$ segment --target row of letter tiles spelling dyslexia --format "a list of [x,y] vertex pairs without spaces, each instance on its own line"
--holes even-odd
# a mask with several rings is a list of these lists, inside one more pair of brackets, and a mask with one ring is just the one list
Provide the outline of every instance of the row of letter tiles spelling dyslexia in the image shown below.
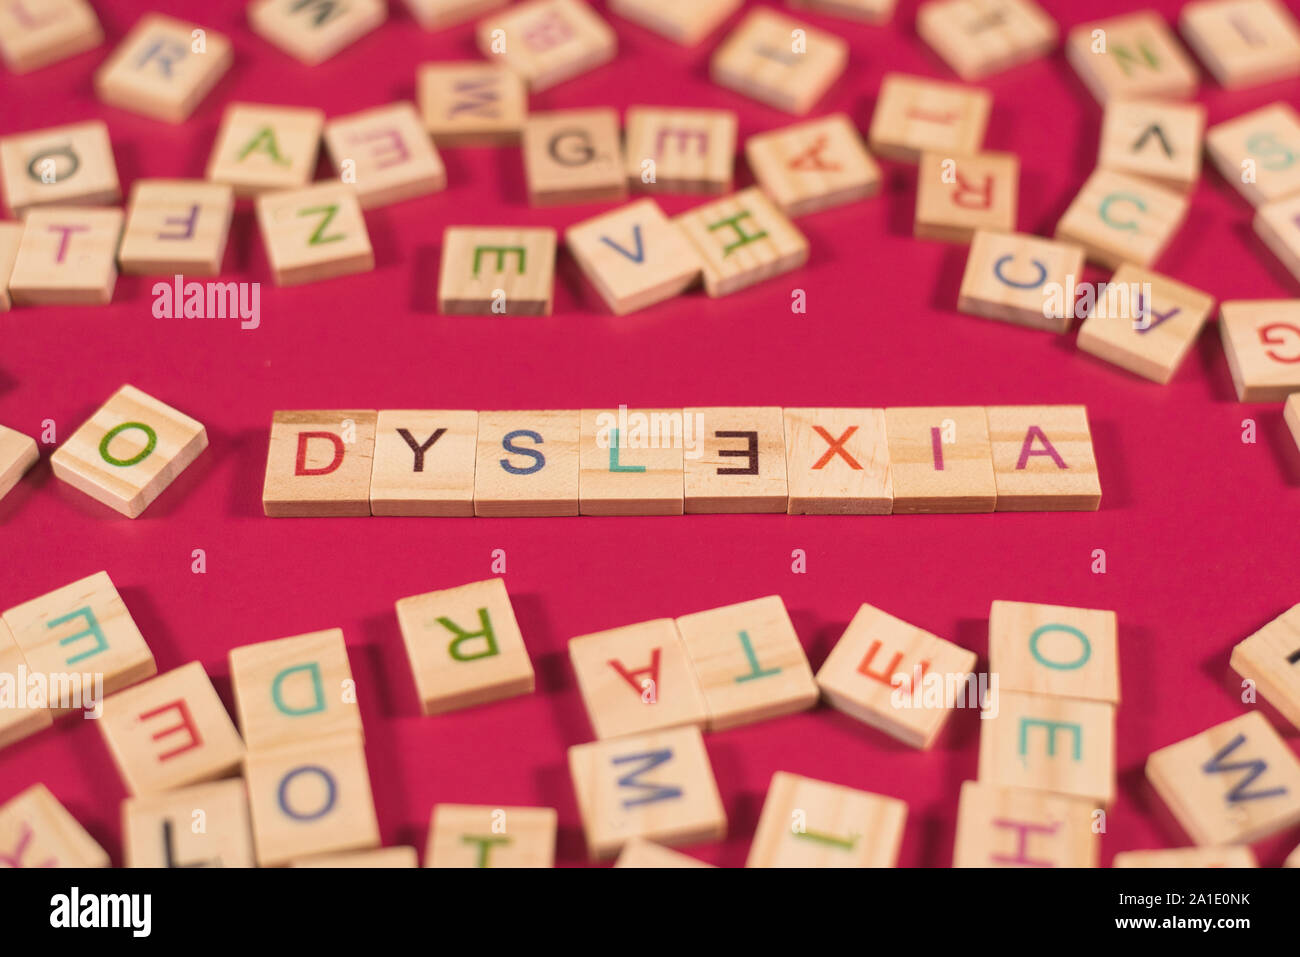
[[1101,492],[1086,410],[1083,406],[960,407],[863,409],[785,409],[769,407],[658,409],[494,411],[385,410],[279,411],[273,416],[263,497],[264,512],[271,517],[390,515],[521,516],[726,513],[867,514],[1098,509]]

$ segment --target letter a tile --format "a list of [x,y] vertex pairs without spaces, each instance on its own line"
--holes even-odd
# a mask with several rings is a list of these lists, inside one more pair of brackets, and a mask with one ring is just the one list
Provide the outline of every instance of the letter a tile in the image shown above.
[[997,490],[996,510],[1001,511],[1092,511],[1100,508],[1101,490],[1086,408],[1082,406],[994,406],[986,409]]

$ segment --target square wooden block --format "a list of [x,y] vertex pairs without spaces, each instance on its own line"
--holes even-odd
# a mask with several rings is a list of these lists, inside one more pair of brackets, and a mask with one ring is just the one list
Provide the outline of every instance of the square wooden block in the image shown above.
[[1214,298],[1208,294],[1139,266],[1125,264],[1116,271],[1080,328],[1077,343],[1079,348],[1142,377],[1164,384],[1171,379],[1196,341],[1215,304]]
[[199,180],[137,180],[133,185],[123,234],[117,257],[122,273],[130,275],[170,275],[213,276],[220,274],[234,208],[234,193],[230,186]]
[[268,517],[341,516],[368,516],[370,512],[370,484],[373,467],[377,414],[374,410],[282,411],[273,414],[263,497],[264,512]]
[[325,739],[341,735],[362,736],[362,724],[342,629],[336,628],[236,647],[229,652],[230,677],[240,729],[249,752],[261,751],[304,741]]
[[1220,305],[1219,328],[1226,357],[1239,401],[1244,402],[1284,402],[1290,394],[1300,390],[1300,299],[1285,300],[1240,300],[1224,302]]
[[734,112],[725,110],[630,106],[626,112],[624,163],[629,186],[633,191],[720,194],[730,192],[733,181],[737,134],[737,118]]
[[244,103],[230,103],[226,108],[207,167],[206,179],[234,186],[236,197],[249,198],[269,191],[299,189],[306,186],[314,176],[324,120],[323,112],[316,109]]
[[271,192],[257,197],[256,204],[258,225],[277,286],[298,285],[374,269],[374,256],[358,196],[349,185],[328,182],[302,189]]
[[798,268],[806,263],[809,252],[807,239],[758,187],[751,187],[735,194],[704,204],[678,216],[675,220],[702,256],[704,285],[709,297],[721,297]]
[[532,410],[528,411],[480,411],[475,474],[474,506],[475,516],[575,516],[579,514],[579,446],[580,414],[578,410]]
[[882,79],[868,137],[871,148],[876,155],[902,162],[916,163],[927,150],[946,154],[967,155],[978,152],[982,145],[992,105],[992,96],[987,90],[947,83],[899,73],[888,73]]
[[752,10],[722,42],[711,57],[709,71],[713,82],[732,89],[763,103],[797,115],[807,114],[846,69],[848,61],[848,44],[838,36],[792,19],[765,7],[759,7]]
[[443,314],[535,316],[551,314],[555,271],[557,233],[554,228],[451,226],[444,231],[438,286],[439,311]]
[[888,408],[884,411],[894,498],[893,514],[991,512],[997,505],[997,491],[988,423],[984,407],[948,407],[944,408]]
[[1300,392],[1290,394],[1284,405],[1284,419],[1298,448],[1300,448]]
[[1098,167],[1146,179],[1173,190],[1189,191],[1199,179],[1206,112],[1202,104],[1135,100],[1109,101],[1104,110],[1097,163]]
[[302,2],[302,0],[255,0],[248,5],[247,16],[252,30],[308,66],[324,62],[381,25],[387,18],[387,3],[383,0],[351,0],[344,4]]
[[204,425],[132,386],[124,385],[51,455],[52,472],[58,478],[129,518],[137,518],[208,446]]
[[1100,507],[1101,489],[1086,408],[1082,406],[990,406],[986,410],[997,490],[997,511],[1095,511]]
[[242,778],[203,784],[124,800],[121,813],[125,866],[129,868],[195,868],[199,867],[252,868],[255,863],[246,787]]
[[433,809],[429,836],[425,856],[425,866],[436,868],[552,868],[554,863],[558,819],[556,809],[537,807],[496,807],[492,805],[435,804]]
[[324,128],[324,141],[335,169],[355,191],[362,209],[374,208],[441,191],[446,187],[445,167],[412,103],[404,101],[361,111],[328,121]]
[[[8,703],[0,712],[0,751],[9,746],[51,726],[53,722],[51,712],[42,702],[34,701],[29,694],[25,699],[18,699]],[[8,626],[0,617],[0,681],[11,689],[26,688],[28,684],[28,671],[26,661]]]
[[530,0],[500,13],[486,17],[476,25],[477,46],[484,56],[497,57],[524,79],[532,92],[538,92],[593,69],[613,59],[617,51],[616,35],[606,22],[581,0]]
[[994,600],[991,607],[989,623],[989,670],[999,675],[999,687],[1004,690],[1100,701],[1118,705],[1120,701],[1117,625],[1116,613],[1112,611],[999,600]]
[[3,618],[25,660],[29,674],[40,674],[57,679],[68,688],[68,699],[47,702],[56,718],[79,707],[92,710],[103,701],[101,695],[110,695],[156,674],[155,660],[107,573],[101,571],[4,611]]
[[675,846],[718,840],[726,835],[726,816],[699,728],[685,727],[569,747],[569,766],[590,857],[594,860],[615,857],[627,842],[640,838]]
[[893,491],[884,409],[785,408],[783,412],[786,465],[789,494],[787,514],[858,514],[887,515],[893,511]]
[[433,715],[532,693],[535,687],[534,671],[503,580],[495,578],[405,598],[396,602],[396,613],[423,713]]
[[973,81],[1053,53],[1059,38],[1059,30],[1055,21],[1033,0],[932,0],[921,5],[917,12],[917,34],[965,81]]
[[238,774],[244,753],[243,743],[201,663],[194,661],[107,698],[98,726],[130,795],[141,796]]
[[1300,195],[1264,204],[1257,208],[1253,221],[1253,229],[1289,272],[1300,282]]
[[901,800],[781,771],[773,774],[746,863],[747,868],[818,868],[841,867],[884,868],[896,866],[908,810],[907,804]]
[[119,203],[121,194],[115,162],[106,124],[97,120],[0,137],[0,182],[3,186],[6,208],[13,218],[24,218],[29,210],[41,206],[101,206]]
[[960,312],[1056,333],[1068,332],[1072,321],[1074,302],[1071,293],[1083,275],[1085,254],[1081,246],[1025,234],[976,231],[972,239],[959,292],[958,308]]
[[1184,830],[1197,845],[1251,844],[1300,824],[1300,761],[1260,711],[1251,711],[1149,755],[1145,775]]
[[1056,239],[1080,244],[1088,260],[1102,266],[1117,268],[1125,263],[1147,266],[1154,264],[1183,223],[1189,208],[1187,199],[1176,193],[1138,178],[1108,170],[1099,169],[1092,174],[1058,223],[1055,232]]
[[424,127],[439,147],[466,146],[501,146],[518,144],[528,110],[528,94],[524,81],[513,71],[500,64],[465,61],[421,64],[417,71],[417,98]]
[[1100,838],[1092,829],[1093,807],[1089,801],[1051,795],[1038,791],[1001,787],[974,781],[965,781],[961,787],[952,867],[964,868],[1017,868],[1022,867],[1089,868],[1098,867]]
[[806,10],[829,16],[844,18],[872,24],[883,24],[888,22],[893,13],[897,0],[787,0],[787,5],[793,8]]
[[121,210],[70,206],[34,209],[26,215],[23,234],[8,282],[9,295],[15,305],[106,305],[111,301],[117,278],[116,255],[125,217]]
[[1249,847],[1227,847],[1190,848],[1174,848],[1116,853],[1110,866],[1114,868],[1249,868],[1258,867],[1257,860]]
[[580,515],[681,515],[684,510],[684,446],[687,438],[682,410],[658,409],[600,410],[585,409],[581,411],[579,496]]
[[404,0],[404,5],[424,30],[437,31],[472,18],[505,5],[510,0]]
[[98,46],[103,42],[103,33],[92,7],[84,0],[41,0],[39,7],[21,2],[13,2],[0,7],[0,53],[9,72],[22,74],[65,59]]
[[[929,749],[955,707],[980,708],[971,673],[976,663],[976,654],[867,604],[862,604],[818,672],[815,681],[831,706],[915,748]],[[946,693],[950,687],[957,692],[950,701]]]
[[982,716],[978,776],[981,783],[1043,791],[1089,799],[1106,808],[1114,798],[1116,779],[1115,741],[1116,737],[1115,706],[1108,703],[999,690]]
[[714,866],[690,856],[639,838],[626,842],[613,867],[620,868],[709,868]]
[[778,407],[685,408],[683,421],[692,424],[696,439],[694,449],[688,448],[684,458],[685,513],[690,514],[719,513],[785,513],[789,498],[787,481],[783,410]]
[[611,108],[564,110],[531,114],[523,125],[522,152],[530,205],[541,206],[620,201],[627,196],[618,112]]
[[1015,231],[1019,178],[1019,160],[1014,154],[989,152],[967,156],[949,156],[927,151],[922,154],[919,167],[914,237],[969,244],[977,231],[1011,233]]
[[[233,46],[225,34],[156,13],[148,13],[142,17],[94,74],[96,96],[104,103],[171,123],[180,123],[186,120],[233,64]],[[196,38],[196,33],[202,34],[202,43]]]
[[1202,0],[1182,6],[1179,16],[1179,28],[1185,40],[1222,86],[1234,88],[1266,83],[1300,74],[1300,27],[1291,13],[1277,0]]
[[7,862],[12,861],[14,867],[73,868],[102,868],[110,866],[110,857],[43,784],[38,783],[28,788],[0,807],[0,847],[5,849]]
[[24,227],[23,222],[0,222],[0,314],[8,311],[13,305],[9,290],[9,282],[21,243]]
[[378,413],[372,472],[369,489],[371,514],[378,516],[472,516],[478,421],[477,411],[383,410]]
[[293,860],[288,866],[294,868],[373,869],[406,868],[418,868],[418,856],[415,848],[408,846],[395,846],[362,851],[346,852],[335,854],[319,854]]
[[381,844],[364,750],[359,734],[341,734],[267,750],[251,750],[244,759],[257,863],[261,867],[281,866],[306,855],[375,848]]
[[759,185],[786,215],[794,217],[865,199],[879,192],[882,171],[866,149],[860,135],[846,114],[836,114],[748,137],[745,144],[746,159]]
[[601,297],[613,312],[620,315],[639,310],[677,296],[696,282],[702,270],[700,255],[678,226],[667,217],[653,199],[646,198],[573,225],[564,234],[565,245]]
[[1097,101],[1103,105],[1115,99],[1150,97],[1187,98],[1197,93],[1198,77],[1195,67],[1160,14],[1148,10],[1076,26],[1070,31],[1065,44],[1066,58]]
[[[1254,681],[1263,697],[1300,730],[1300,604],[1299,603],[1232,648],[1230,663],[1232,669],[1243,678]],[[1300,402],[1300,398],[1293,396],[1293,400]]]
[[722,730],[807,710],[816,705],[820,694],[801,644],[781,597],[774,595],[678,617],[675,622],[705,700],[708,731]]
[[0,425],[0,500],[13,489],[30,468],[39,460],[39,453],[36,441],[24,433]]
[[710,34],[736,11],[744,0],[610,0],[608,7],[612,13],[633,21],[684,46],[693,46]]
[[1205,138],[1206,151],[1224,179],[1255,207],[1300,193],[1300,117],[1292,106],[1284,102],[1277,102],[1209,128]]
[[569,639],[569,656],[595,737],[605,739],[690,725],[700,727],[706,723],[707,711],[697,675],[673,620],[666,617]]

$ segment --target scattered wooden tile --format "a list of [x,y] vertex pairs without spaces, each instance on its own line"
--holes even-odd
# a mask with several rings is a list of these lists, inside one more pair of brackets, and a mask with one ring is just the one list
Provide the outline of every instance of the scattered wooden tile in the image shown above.
[[716,407],[684,409],[682,422],[691,424],[696,444],[686,449],[684,457],[684,482],[685,510],[687,514],[722,513],[786,513],[789,499],[786,466],[783,410],[778,407]]
[[678,226],[668,219],[653,199],[645,198],[571,226],[564,233],[565,244],[583,272],[612,311],[620,316],[678,296],[697,281],[702,269],[700,255]]
[[579,499],[580,515],[681,515],[684,509],[684,446],[686,438],[682,409],[622,409],[615,410],[581,409]]
[[441,191],[446,187],[445,167],[413,105],[404,101],[361,111],[328,121],[324,128],[324,140],[335,169],[355,191],[362,209],[370,209]]
[[1300,846],[1299,846],[1289,854],[1285,861],[1283,866],[1289,868],[1300,868]]
[[1258,868],[1257,860],[1249,847],[1227,846],[1200,848],[1173,848],[1120,852],[1115,855],[1110,866],[1114,868]]
[[1250,844],[1300,824],[1300,762],[1260,711],[1251,711],[1149,755],[1145,775],[1184,830],[1197,845]]
[[478,412],[463,410],[383,410],[378,413],[372,472],[369,489],[371,514],[378,516],[472,516],[476,450],[478,429]]
[[1200,178],[1202,148],[1205,126],[1205,107],[1195,103],[1164,102],[1156,100],[1116,100],[1106,104],[1102,123],[1097,167],[1146,179],[1173,190],[1187,192]]
[[97,120],[0,137],[0,181],[3,185],[6,207],[13,218],[24,218],[29,210],[41,206],[95,206],[116,204],[122,196],[106,123]]
[[554,282],[557,233],[554,228],[450,226],[444,232],[438,287],[439,311],[444,314],[533,316],[551,314]]
[[629,186],[633,191],[719,194],[730,192],[733,180],[737,131],[737,118],[735,112],[722,110],[631,106],[626,111],[624,162]]
[[95,95],[104,103],[171,123],[180,123],[187,119],[233,64],[233,45],[224,34],[156,13],[148,13],[142,17],[94,74]]
[[579,514],[579,440],[580,414],[578,410],[547,410],[543,411],[480,411],[475,474],[474,506],[475,516],[575,516]]
[[262,751],[300,742],[352,735],[361,738],[362,724],[342,629],[337,628],[235,647],[229,653],[230,678],[240,729],[249,752]]
[[238,198],[253,197],[267,191],[300,189],[309,183],[314,175],[324,121],[324,113],[316,109],[231,102],[226,108],[208,164],[206,174],[207,179],[232,185]]
[[26,434],[10,428],[0,425],[0,500],[13,489],[23,476],[39,460],[39,453],[36,441]]
[[26,215],[23,234],[8,283],[9,294],[16,305],[105,305],[111,301],[117,278],[116,256],[124,218],[121,210],[71,206],[34,209]]
[[921,5],[917,12],[917,33],[964,81],[973,81],[1048,55],[1054,51],[1059,39],[1059,30],[1055,21],[1033,0],[934,0]]
[[843,73],[848,64],[848,45],[842,38],[763,7],[753,9],[721,43],[710,59],[709,74],[714,82],[781,110],[798,115],[807,114]]
[[1300,117],[1291,105],[1279,101],[1211,127],[1205,137],[1206,151],[1224,179],[1255,207],[1300,192]]
[[479,16],[490,11],[506,5],[510,0],[404,0],[405,5],[413,17],[424,30],[436,31]]
[[627,842],[640,838],[676,846],[721,839],[726,833],[726,816],[699,728],[683,727],[569,747],[569,766],[590,858],[603,859],[616,856]]
[[21,222],[0,222],[0,314],[8,311],[13,305],[9,290],[9,282],[18,253],[25,225]]
[[612,13],[633,21],[684,46],[692,46],[700,42],[741,7],[743,0],[610,0],[608,7]]
[[0,860],[11,867],[80,868],[104,868],[110,865],[109,856],[43,784],[34,784],[0,807]]
[[798,268],[807,261],[809,249],[807,239],[757,186],[742,191],[691,209],[674,219],[702,256],[704,285],[709,297],[721,297]]
[[900,800],[778,770],[772,777],[745,867],[754,868],[791,867],[896,867],[908,810],[907,804]]
[[1066,58],[1097,101],[1104,105],[1113,99],[1152,97],[1187,98],[1195,94],[1199,82],[1196,69],[1161,15],[1148,10],[1079,25],[1069,32],[1065,46]]
[[264,513],[270,517],[337,516],[370,515],[369,489],[372,471],[377,414],[374,410],[282,411],[273,414],[263,497]]
[[254,0],[248,5],[247,14],[250,27],[263,38],[309,66],[324,62],[381,25],[387,17],[387,3],[383,0],[349,0],[347,4],[322,3],[299,0]]
[[1300,390],[1300,299],[1286,300],[1238,300],[1220,303],[1219,328],[1226,357],[1239,402],[1284,402],[1290,394]]
[[396,614],[424,715],[434,715],[532,693],[535,687],[534,671],[502,578],[491,579],[405,598],[396,602]]
[[1300,392],[1290,394],[1284,405],[1284,419],[1298,447],[1300,447]]
[[1016,868],[1023,867],[1092,868],[1098,866],[1100,839],[1093,829],[1093,806],[1089,801],[1052,795],[1039,791],[999,787],[975,781],[967,781],[962,784],[958,809],[953,868]]
[[414,847],[404,846],[395,846],[363,851],[347,852],[336,854],[321,854],[293,860],[287,866],[297,868],[371,869],[384,868],[418,868],[418,856]]
[[1115,750],[1115,706],[1107,703],[999,690],[988,709],[982,714],[978,774],[980,782],[1001,786],[1025,788],[1090,799],[1105,808],[1114,799],[1116,771]]
[[944,408],[886,408],[885,415],[893,494],[893,514],[983,512],[992,512],[996,506],[997,494],[987,419],[984,407],[948,407]]
[[149,179],[134,181],[125,226],[117,256],[122,273],[130,275],[174,275],[214,276],[220,273],[234,208],[234,195],[231,186],[199,180],[172,180]]
[[1253,228],[1256,233],[1293,276],[1300,280],[1300,196],[1292,196],[1288,198],[1267,203],[1257,208],[1253,221]]
[[1215,304],[1214,298],[1208,294],[1139,266],[1125,264],[1114,273],[1103,290],[1099,290],[1096,303],[1080,328],[1077,343],[1079,348],[1142,377],[1164,384],[1171,379],[1196,341]]
[[380,838],[363,746],[358,734],[340,734],[267,750],[251,750],[244,761],[257,862],[260,867],[280,866],[307,855],[377,848]]
[[618,113],[613,108],[579,109],[530,114],[523,126],[522,151],[530,205],[539,206],[620,201],[627,196]]
[[928,150],[949,154],[968,155],[980,151],[991,110],[992,96],[987,90],[947,83],[899,73],[887,73],[882,79],[868,138],[871,148],[876,155],[902,162],[917,163],[922,152]]
[[619,868],[710,868],[714,866],[692,857],[643,839],[637,838],[625,844],[614,865]]
[[9,71],[16,74],[26,73],[65,59],[98,46],[103,42],[103,33],[92,7],[84,0],[42,0],[38,5],[29,5],[22,2],[12,2],[0,8],[0,53]]
[[1182,6],[1179,16],[1179,28],[1185,40],[1223,87],[1236,88],[1270,82],[1300,74],[1300,28],[1294,16],[1275,0],[1202,0]]
[[523,80],[514,72],[501,64],[467,61],[424,63],[417,70],[417,97],[424,127],[439,147],[468,146],[506,146],[518,144],[528,111],[527,90]]
[[858,132],[846,114],[839,113],[748,137],[745,144],[746,159],[761,188],[787,216],[795,217],[868,198],[879,191],[882,171],[866,149]]
[[296,285],[374,270],[374,256],[358,196],[348,184],[324,183],[301,189],[278,191],[256,197],[256,210],[259,229],[276,284],[280,286]]
[[50,710],[44,706],[44,702],[33,701],[29,693],[20,699],[18,689],[27,689],[28,675],[26,661],[8,626],[0,617],[0,683],[8,689],[0,699],[5,701],[0,711],[0,750],[51,726],[53,722]]
[[929,749],[956,706],[979,710],[981,702],[972,671],[977,660],[974,653],[866,604],[862,604],[818,672],[815,681],[831,706],[915,748]]
[[122,802],[122,826],[125,866],[129,868],[252,868],[255,862],[246,788],[242,778],[202,784],[128,799]]
[[[1243,678],[1253,681],[1262,696],[1296,727],[1300,729],[1300,604],[1299,603],[1233,647],[1230,662],[1232,669]],[[1300,394],[1291,396],[1288,408],[1300,406]]]
[[593,69],[613,59],[617,51],[617,41],[614,30],[582,0],[530,0],[500,13],[486,17],[476,25],[477,46],[484,56],[497,57],[526,81],[531,91],[538,92]]
[[1152,266],[1181,226],[1190,206],[1184,196],[1144,180],[1110,170],[1098,169],[1090,177],[1056,226],[1055,235],[1057,239],[1076,243],[1082,247],[1088,260],[1099,265],[1117,268],[1127,262],[1144,266]]
[[129,518],[137,518],[208,446],[204,425],[132,386],[124,385],[51,455],[52,472],[59,479]]
[[969,244],[976,232],[1011,233],[1015,232],[1019,179],[1019,160],[1014,154],[989,152],[965,156],[953,156],[927,151],[922,154],[919,167],[914,237]]
[[873,24],[882,24],[888,21],[892,15],[897,0],[787,0],[787,4],[793,8],[804,9],[824,15],[841,17]]
[[994,600],[991,607],[989,623],[989,670],[999,675],[999,687],[1003,690],[1099,701],[1118,705],[1120,701],[1118,655],[1117,620],[1113,611],[1000,600]]
[[890,514],[893,509],[893,489],[883,409],[784,408],[785,448],[789,495],[787,514]]
[[425,856],[425,866],[435,868],[552,868],[554,864],[558,817],[555,809],[538,807],[495,807],[491,805],[436,804],[433,809],[429,836]]
[[961,312],[1051,332],[1064,333],[1070,329],[1074,307],[1073,289],[1083,274],[1084,252],[1079,245],[1018,233],[1005,234],[976,231],[972,239],[959,292],[958,308]]
[[65,675],[68,700],[47,702],[55,718],[79,707],[93,709],[107,696],[156,674],[155,660],[107,573],[101,571],[4,611],[3,619],[24,657],[29,674]]
[[986,410],[997,491],[996,511],[1093,511],[1098,510],[1102,493],[1085,406],[990,406]]

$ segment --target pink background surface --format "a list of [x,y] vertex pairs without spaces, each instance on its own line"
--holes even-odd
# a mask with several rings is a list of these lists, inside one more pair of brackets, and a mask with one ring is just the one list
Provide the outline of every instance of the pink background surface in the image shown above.
[[[1213,324],[1167,388],[1138,379],[1076,350],[1073,333],[1056,337],[955,312],[965,248],[911,239],[916,168],[890,164],[878,198],[798,220],[812,247],[807,268],[720,300],[696,292],[629,317],[612,317],[562,252],[551,318],[487,319],[436,314],[436,277],[443,227],[453,224],[572,224],[608,206],[529,209],[518,150],[444,149],[449,190],[366,214],[377,269],[357,277],[276,290],[249,206],[237,210],[223,274],[262,283],[262,328],[243,332],[234,321],[153,319],[149,278],[121,277],[111,307],[18,309],[0,318],[0,421],[35,435],[52,418],[63,440],[125,381],[203,421],[212,445],[138,521],[128,521],[52,478],[47,456],[0,505],[0,609],[105,568],[111,573],[163,671],[200,659],[231,706],[226,653],[238,645],[337,626],[345,630],[367,735],[367,754],[384,842],[423,845],[434,802],[547,805],[560,810],[559,863],[585,860],[564,751],[591,737],[565,649],[569,636],[779,593],[816,669],[863,601],[985,654],[989,602],[1002,598],[1115,609],[1119,613],[1123,698],[1118,717],[1119,792],[1102,852],[1188,843],[1164,819],[1142,773],[1146,755],[1244,710],[1226,679],[1230,646],[1299,600],[1300,458],[1276,405],[1238,405]],[[580,519],[265,519],[260,500],[271,411],[279,408],[611,408],[634,406],[1086,403],[1105,493],[1099,513],[866,518],[765,516]],[[176,127],[99,104],[91,73],[137,18],[137,4],[100,2],[108,45],[28,76],[0,75],[4,134],[98,117],[108,121],[124,191],[139,177],[201,177],[224,104],[238,100],[321,106],[330,117],[414,95],[415,66],[425,60],[478,58],[470,23],[428,35],[395,3],[389,23],[320,67],[306,68],[247,29],[240,4],[151,3],[234,38],[236,65],[188,122]],[[921,754],[822,706],[813,712],[705,737],[730,821],[727,841],[693,850],[715,864],[742,865],[771,774],[782,769],[898,797],[910,804],[902,864],[950,864],[959,783],[976,776],[979,720],[959,711],[932,751]],[[441,717],[421,718],[392,605],[400,597],[486,578],[496,548],[507,551],[507,584],[538,674],[537,694]],[[1059,53],[983,82],[997,98],[985,146],[1021,156],[1020,230],[1048,234],[1094,165],[1101,111]],[[608,104],[710,105],[737,111],[742,138],[792,119],[708,82],[706,62],[722,31],[688,50],[611,15],[620,44],[618,61],[531,98],[533,110]],[[1207,165],[1186,224],[1156,268],[1224,299],[1297,296],[1297,286],[1251,231],[1249,206]],[[0,753],[0,801],[43,780],[120,862],[118,808],[125,791],[96,727],[76,718]],[[798,12],[850,42],[850,68],[813,113],[847,111],[865,132],[884,71],[955,78],[914,34],[916,2],[903,0],[891,24],[879,28]],[[1295,80],[1227,93],[1206,76],[1199,97],[1212,124],[1298,92]],[[1132,3],[1040,0],[1063,27],[1132,9]],[[1277,864],[1299,837],[1295,832],[1257,846],[1264,863]],[[790,315],[794,287],[808,291],[808,315]],[[193,548],[207,550],[207,575],[190,573]],[[1257,420],[1259,443],[1241,443],[1244,418]],[[1095,548],[1107,550],[1108,574],[1090,573]],[[792,549],[807,552],[807,574],[791,574]],[[697,201],[670,195],[661,204],[672,215]],[[738,159],[737,188],[753,182]],[[1151,2],[1171,19],[1180,4]]]

